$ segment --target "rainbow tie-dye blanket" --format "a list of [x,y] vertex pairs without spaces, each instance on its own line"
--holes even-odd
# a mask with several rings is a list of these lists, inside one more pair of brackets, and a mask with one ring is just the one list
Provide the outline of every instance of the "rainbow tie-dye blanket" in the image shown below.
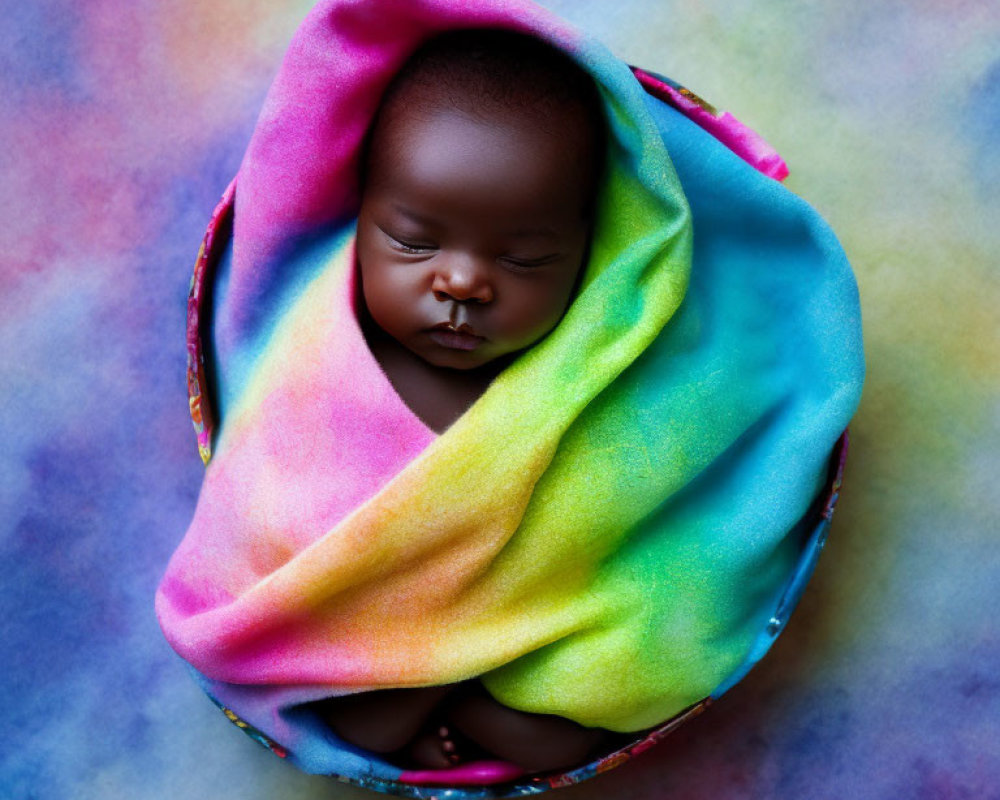
[[[805,545],[835,444],[858,404],[863,372],[858,301],[852,273],[832,233],[810,207],[778,184],[784,164],[750,132],[654,75],[635,73],[599,45],[532,3],[506,0],[324,0],[307,17],[289,49],[198,270],[191,304],[192,403],[207,471],[194,519],[157,592],[157,613],[170,644],[196,669],[209,693],[308,771],[398,778],[397,769],[340,742],[302,704],[325,697],[373,689],[450,683],[477,675],[503,704],[625,732],[652,727],[735,681],[757,657],[780,604],[813,555]],[[581,289],[556,331],[510,366],[464,416],[438,437],[402,403],[369,352],[359,329],[354,298],[353,224],[357,206],[356,157],[384,86],[421,40],[441,30],[461,27],[505,27],[530,32],[562,47],[593,75],[606,101],[612,141],[593,250]]]

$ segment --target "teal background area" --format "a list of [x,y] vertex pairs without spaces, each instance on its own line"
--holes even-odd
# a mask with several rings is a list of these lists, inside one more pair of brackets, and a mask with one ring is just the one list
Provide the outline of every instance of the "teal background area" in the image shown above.
[[[782,638],[748,678],[664,744],[614,772],[551,796],[562,798],[1000,798],[1000,499],[1000,256],[1000,6],[978,0],[883,2],[552,0],[544,4],[605,40],[622,59],[670,76],[758,130],[784,155],[792,171],[787,185],[812,203],[836,230],[859,275],[869,374],[854,425],[844,493],[815,576]],[[255,0],[117,0],[0,2],[0,211],[0,561],[6,571],[0,583],[0,734],[0,798],[367,798],[375,794],[296,772],[237,731],[203,696],[160,635],[151,609],[156,583],[190,516],[201,476],[184,386],[184,314],[191,267],[211,208],[238,166],[268,84],[308,3]]]

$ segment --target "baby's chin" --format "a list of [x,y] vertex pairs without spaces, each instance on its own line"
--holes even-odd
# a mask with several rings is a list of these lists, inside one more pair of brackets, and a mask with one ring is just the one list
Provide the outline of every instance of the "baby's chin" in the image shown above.
[[462,372],[471,372],[482,370],[494,369],[499,370],[512,359],[514,355],[491,355],[483,353],[444,350],[443,352],[421,353],[415,353],[426,365],[436,368],[452,370]]
[[479,349],[471,351],[436,347],[417,350],[410,348],[410,352],[427,365],[433,368],[467,373],[484,372],[498,373],[508,365],[527,348],[521,348],[515,351],[506,351],[498,352],[486,345]]

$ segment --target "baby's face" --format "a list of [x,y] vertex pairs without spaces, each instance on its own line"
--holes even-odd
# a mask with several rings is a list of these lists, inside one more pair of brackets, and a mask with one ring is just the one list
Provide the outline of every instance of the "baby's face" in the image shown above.
[[514,114],[480,119],[449,108],[423,109],[413,102],[395,110],[373,143],[358,222],[357,247],[365,304],[376,325],[422,360],[439,367],[470,370],[533,345],[557,324],[569,302],[587,251],[590,223],[584,211],[588,204],[589,180],[580,165],[580,153],[562,137]]

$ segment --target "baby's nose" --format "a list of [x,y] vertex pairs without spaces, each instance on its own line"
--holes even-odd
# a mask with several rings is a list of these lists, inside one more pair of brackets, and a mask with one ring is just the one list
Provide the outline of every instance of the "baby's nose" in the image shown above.
[[463,302],[490,303],[494,295],[489,275],[489,268],[474,258],[455,256],[439,266],[435,273],[431,289],[437,299],[443,301],[451,300]]

